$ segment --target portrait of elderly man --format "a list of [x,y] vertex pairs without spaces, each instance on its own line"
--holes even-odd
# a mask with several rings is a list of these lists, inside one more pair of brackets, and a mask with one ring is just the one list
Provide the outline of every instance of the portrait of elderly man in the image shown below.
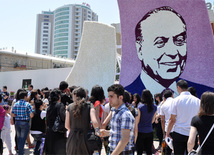
[[[176,90],[176,81],[182,73],[185,67],[186,62],[187,58],[187,31],[186,24],[184,20],[181,15],[176,12],[175,10],[168,6],[165,6],[152,10],[145,15],[143,17],[137,24],[135,29],[136,45],[136,49],[139,60],[141,61],[142,69],[141,73],[135,81],[125,88],[132,93],[132,89],[136,89],[137,93],[141,94],[142,90],[146,88],[150,90],[153,94],[156,92],[162,92],[165,88],[169,88],[173,90]],[[178,95],[177,90],[174,95]]]

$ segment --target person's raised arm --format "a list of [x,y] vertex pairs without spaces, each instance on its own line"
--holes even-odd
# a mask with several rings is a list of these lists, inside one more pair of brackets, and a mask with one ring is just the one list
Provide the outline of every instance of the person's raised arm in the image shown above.
[[101,128],[101,124],[100,117],[99,119],[101,105],[97,105],[95,108],[96,116],[98,124],[98,127]]
[[97,122],[96,112],[94,108],[91,108],[90,111],[90,117],[94,128],[95,128],[99,127],[98,120]]
[[197,129],[195,127],[191,126],[189,137],[187,144],[187,147],[189,153],[193,148],[194,148],[196,136],[197,134]]
[[102,125],[102,129],[106,129],[107,124],[109,123],[112,117],[112,111],[110,111],[108,115],[104,121]]

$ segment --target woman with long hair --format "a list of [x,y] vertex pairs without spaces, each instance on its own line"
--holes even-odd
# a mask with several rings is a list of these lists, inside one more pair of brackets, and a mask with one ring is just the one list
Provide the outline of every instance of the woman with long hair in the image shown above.
[[46,111],[43,111],[44,107],[43,101],[39,99],[40,100],[35,100],[34,102],[35,104],[34,117],[32,118],[30,132],[36,143],[34,150],[34,155],[39,155],[40,153],[40,146],[42,142],[42,138],[44,137],[46,130],[45,118],[46,116]]
[[[190,152],[193,148],[195,144],[195,139],[198,132],[200,144],[202,144],[206,136],[214,123],[214,93],[212,92],[206,92],[202,94],[201,99],[200,109],[198,115],[192,118],[191,125],[190,133],[187,146],[188,146],[188,152]],[[204,144],[201,149],[202,150],[201,154],[214,154],[213,143],[214,145],[214,131],[213,129],[211,133]]]
[[63,103],[61,103],[61,101],[60,94],[61,94],[60,90],[56,89],[52,90],[49,97],[49,106],[47,110],[46,119],[47,126],[45,142],[44,146],[44,150],[43,150],[45,154],[66,154],[66,137],[65,133],[57,132],[53,131],[53,127],[57,116],[59,115],[61,121],[65,121],[65,108]]
[[74,102],[67,107],[66,116],[65,126],[68,130],[69,134],[66,145],[66,151],[67,155],[76,154],[93,154],[93,152],[87,144],[86,138],[87,134],[91,127],[91,125],[90,121],[92,121],[95,131],[99,131],[97,119],[96,121],[96,115],[94,107],[92,103],[87,103],[85,99],[86,99],[86,92],[84,88],[80,87],[73,89],[72,95],[73,99]]
[[135,93],[133,96],[133,100],[132,105],[133,103],[134,108],[137,108],[140,103],[141,103],[141,99],[139,94]]
[[89,101],[93,104],[96,111],[96,116],[98,121],[99,127],[100,129],[101,127],[101,122],[103,110],[101,106],[101,104],[105,98],[103,88],[101,86],[97,85],[96,85],[92,88],[91,93],[91,98],[90,96]]
[[140,117],[140,121],[138,125],[138,135],[136,144],[137,154],[140,155],[144,152],[145,150],[147,155],[151,155],[152,153],[153,136],[153,132],[152,123],[154,122],[156,114],[157,108],[153,103],[153,97],[150,91],[146,89],[144,89],[142,93],[142,104],[138,106],[139,109],[141,114]]

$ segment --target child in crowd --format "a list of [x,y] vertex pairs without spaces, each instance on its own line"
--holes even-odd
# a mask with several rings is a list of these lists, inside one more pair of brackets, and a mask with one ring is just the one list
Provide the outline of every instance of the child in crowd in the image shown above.
[[5,117],[4,126],[3,126],[1,135],[2,141],[6,143],[9,153],[9,155],[12,155],[12,149],[11,138],[11,134],[10,136],[11,132],[11,128],[10,119],[11,117],[9,113],[10,113],[10,106],[8,105],[3,105],[3,107],[5,111]]

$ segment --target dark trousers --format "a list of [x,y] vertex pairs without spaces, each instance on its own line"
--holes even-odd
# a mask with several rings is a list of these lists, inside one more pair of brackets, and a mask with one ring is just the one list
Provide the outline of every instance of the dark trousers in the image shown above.
[[3,153],[3,142],[1,138],[1,129],[0,132],[0,155],[4,154]]
[[146,152],[147,155],[152,155],[152,151],[153,139],[153,132],[149,133],[144,133],[138,132],[138,135],[136,145],[137,154],[140,155],[144,154],[143,153],[143,151],[147,151]]
[[177,155],[185,154],[186,151],[186,155],[188,153],[187,150],[187,142],[189,137],[184,135],[182,135],[176,132],[173,132],[173,142],[174,150],[174,154]]
[[163,133],[161,124],[161,120],[159,117],[158,122],[155,126],[156,130],[156,134],[159,140],[159,145],[163,144],[162,143],[163,137]]
[[[165,151],[165,155],[171,155],[172,151],[168,145],[166,143]],[[173,139],[173,133],[170,133],[171,138]]]

